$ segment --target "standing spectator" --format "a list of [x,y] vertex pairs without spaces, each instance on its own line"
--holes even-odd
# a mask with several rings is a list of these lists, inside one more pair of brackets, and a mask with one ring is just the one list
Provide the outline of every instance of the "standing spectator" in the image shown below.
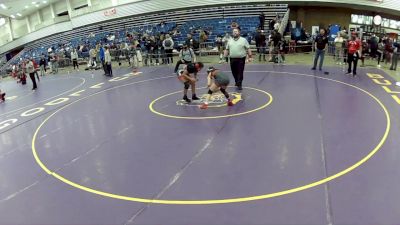
[[262,11],[259,17],[260,23],[260,29],[263,30],[264,30],[265,22],[265,16],[263,12]]
[[341,32],[338,32],[337,36],[334,41],[335,47],[335,60],[337,65],[341,65],[341,61],[340,61],[343,56],[343,50],[342,45],[343,47],[343,40],[344,42],[342,35],[341,37]]
[[105,51],[103,47],[103,46],[100,45],[99,48],[99,58],[102,64],[103,69],[104,73],[104,75],[106,75],[107,77],[108,73],[107,68],[105,61]]
[[400,45],[399,40],[392,45],[396,48],[394,48],[394,52],[392,60],[392,64],[391,65],[390,70],[392,70],[396,71],[397,67],[398,60],[400,53]]
[[274,30],[275,24],[277,21],[276,17],[275,19],[270,20],[269,25],[269,30],[272,30],[270,31]]
[[108,46],[104,46],[105,50],[104,63],[106,68],[105,75],[108,76],[112,77],[113,76],[112,69],[112,64],[111,57],[110,53],[109,48]]
[[385,58],[385,64],[389,63],[387,62],[391,63],[393,55],[394,50],[393,45],[393,41],[390,37],[389,39],[386,39],[385,48],[385,53],[386,51]]
[[44,76],[46,72],[46,60],[43,54],[42,53],[41,58],[39,63],[40,69],[40,76]]
[[270,57],[269,63],[270,62],[275,62],[275,63],[280,61],[281,59],[279,58],[280,44],[280,43],[282,39],[282,35],[277,31],[279,30],[273,30],[271,34]]
[[33,58],[31,58],[32,64],[33,62],[34,69],[34,73],[36,76],[39,82],[40,82],[40,80],[39,75],[37,71],[39,70],[39,66]]
[[264,62],[265,60],[266,62],[266,48],[267,44],[266,40],[266,36],[263,30],[260,31],[259,40],[259,60],[260,62],[262,57]]
[[164,47],[163,43],[166,38],[165,34],[162,32],[159,37],[158,42],[158,46],[161,60],[162,64],[167,64],[166,52]]
[[252,55],[249,43],[246,39],[240,36],[240,29],[234,27],[233,32],[233,38],[228,42],[227,47],[225,51],[225,56],[229,55],[230,59],[230,62],[231,70],[235,80],[235,86],[237,86],[238,90],[242,90],[242,86],[243,76],[245,65],[246,59],[246,55],[248,56],[250,61],[252,59]]
[[[229,33],[227,31],[226,33],[222,40],[223,42],[224,50],[225,52],[228,43],[231,39],[231,37]],[[225,60],[227,64],[228,62],[228,56],[225,56]]]
[[316,70],[317,62],[318,62],[318,58],[321,57],[319,65],[319,70],[322,70],[322,66],[323,66],[325,52],[327,47],[328,39],[325,34],[325,29],[321,28],[323,29],[320,29],[320,33],[315,39],[315,48],[316,52],[315,55],[314,64],[312,70]]
[[32,90],[36,90],[37,88],[36,80],[34,72],[35,72],[34,64],[33,64],[32,60],[26,60],[26,68],[27,72],[29,75],[32,81],[33,85],[33,86]]
[[96,48],[95,48],[91,48],[89,51],[89,53],[92,64],[91,66],[93,67],[94,65],[93,66],[94,62],[95,62],[97,61],[96,56],[97,58],[97,53],[96,49],[97,47],[98,48],[99,48],[99,44],[98,46],[96,46]]
[[[355,33],[354,33],[351,38],[351,39],[348,43],[348,70],[347,74],[351,74],[352,70],[353,72],[353,76],[356,76],[357,66],[358,59],[360,58],[361,54],[361,44],[359,39],[357,38]],[[352,63],[353,65],[353,71],[352,68]]]
[[187,34],[187,38],[185,42],[185,43],[189,48],[193,48],[193,38],[191,34]]
[[384,52],[385,46],[383,42],[383,40],[380,40],[378,44],[377,57],[378,55],[377,59],[378,63],[377,67],[379,68],[381,67],[380,63],[383,58],[381,57],[384,57]]
[[155,59],[155,61],[154,65],[159,65],[158,52],[158,47],[157,42],[155,36],[151,36],[150,39],[150,49],[151,59]]
[[56,53],[52,52],[51,55],[51,61],[53,75],[54,74],[58,73],[58,55]]
[[375,34],[373,34],[369,41],[370,47],[370,54],[372,58],[375,58],[377,55],[378,45],[379,41]]
[[220,58],[219,63],[221,64],[223,61],[223,57],[224,53],[223,55],[224,47],[224,43],[223,43],[221,35],[218,35],[216,38],[215,43],[217,47],[219,55],[219,60]]
[[361,49],[362,49],[361,53],[361,57],[360,58],[362,62],[361,68],[362,67],[366,66],[365,65],[365,58],[366,52],[367,54],[369,50],[369,46],[366,40],[363,40]]
[[78,58],[78,54],[75,48],[74,48],[71,53],[71,59],[73,63],[74,71],[75,69],[76,67],[78,72],[79,71]]
[[168,33],[167,35],[166,33],[165,39],[162,44],[165,50],[166,54],[166,63],[168,64],[173,63],[173,56],[174,42]]
[[179,54],[180,60],[178,60],[178,61],[175,68],[174,73],[177,73],[180,65],[182,64],[186,64],[186,65],[193,62],[196,62],[196,57],[194,52],[192,48],[188,47],[185,43]]
[[203,29],[200,33],[199,38],[200,49],[206,48],[205,42],[207,41],[208,37],[208,36],[204,30]]
[[258,53],[260,53],[260,42],[261,30],[263,29],[257,28],[256,31],[255,38],[254,36],[257,52]]

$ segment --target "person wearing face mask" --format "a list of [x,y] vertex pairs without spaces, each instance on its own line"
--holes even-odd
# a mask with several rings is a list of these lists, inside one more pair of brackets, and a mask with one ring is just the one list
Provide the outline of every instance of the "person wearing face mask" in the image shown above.
[[351,39],[348,43],[348,73],[346,74],[351,74],[352,70],[352,63],[353,65],[353,76],[356,76],[357,66],[358,59],[360,58],[361,54],[361,43],[359,39],[357,38],[355,33],[353,33]]
[[233,31],[233,38],[229,40],[226,47],[225,54],[226,58],[229,54],[230,60],[230,62],[231,70],[235,80],[235,86],[239,89],[237,90],[242,90],[243,74],[245,66],[246,58],[247,55],[250,62],[252,59],[252,53],[248,41],[244,38],[240,36],[240,29],[238,28],[234,28]]

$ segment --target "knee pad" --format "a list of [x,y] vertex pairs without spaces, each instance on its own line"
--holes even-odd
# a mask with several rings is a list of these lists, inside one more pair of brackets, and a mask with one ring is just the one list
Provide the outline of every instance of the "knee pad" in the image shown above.
[[185,90],[189,89],[190,85],[190,83],[189,82],[185,82],[184,85],[184,89],[187,89]]

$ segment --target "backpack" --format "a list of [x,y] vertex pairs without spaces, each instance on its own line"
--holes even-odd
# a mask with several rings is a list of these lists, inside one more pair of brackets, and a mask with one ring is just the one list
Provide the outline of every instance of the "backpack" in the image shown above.
[[172,41],[170,39],[166,39],[168,40],[165,40],[165,45],[164,43],[165,47],[167,47],[168,48],[172,46]]

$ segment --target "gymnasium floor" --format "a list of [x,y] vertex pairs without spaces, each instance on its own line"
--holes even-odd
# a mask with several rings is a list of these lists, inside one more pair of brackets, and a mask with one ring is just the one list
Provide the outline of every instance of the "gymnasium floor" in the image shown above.
[[[241,93],[229,88],[236,104],[228,108],[221,96],[217,95],[208,110],[200,110],[197,103],[187,105],[180,102],[182,85],[168,67],[148,67],[133,75],[128,69],[114,69],[114,78],[105,78],[100,70],[91,75],[90,71],[42,77],[37,91],[32,93],[30,80],[24,88],[12,81],[2,82],[1,89],[7,90],[8,101],[0,105],[0,224],[161,224],[165,225],[250,224],[400,224],[400,121],[400,87],[393,86],[394,80],[380,70],[360,68],[357,77],[345,75],[341,68],[327,67],[325,71],[311,71],[309,66],[246,65],[244,88]],[[198,96],[206,94],[204,71],[199,82]],[[216,65],[223,70],[230,71],[227,65]]]

